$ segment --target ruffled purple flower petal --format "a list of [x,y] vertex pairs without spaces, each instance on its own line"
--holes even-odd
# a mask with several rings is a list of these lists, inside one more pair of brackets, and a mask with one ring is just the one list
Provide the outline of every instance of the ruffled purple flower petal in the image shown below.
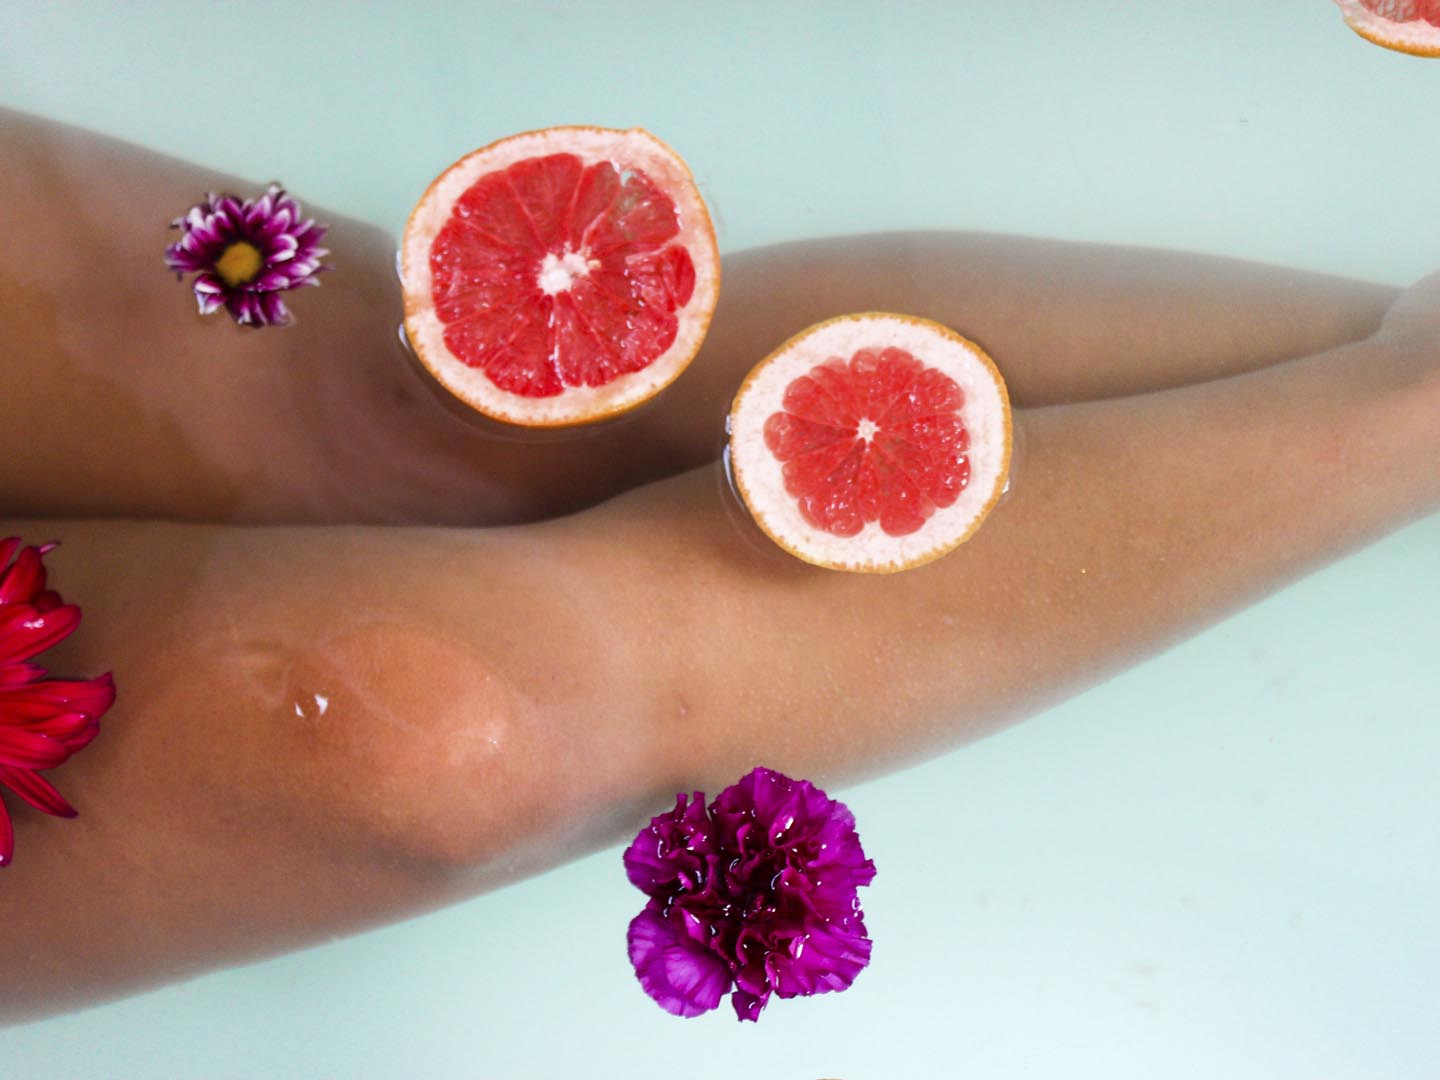
[[317,273],[330,268],[320,261],[329,251],[319,246],[327,228],[303,217],[299,205],[274,183],[259,198],[241,202],[236,196],[211,194],[171,224],[183,232],[180,241],[165,248],[165,264],[179,276],[196,273],[192,286],[200,314],[210,314],[223,306],[238,324],[256,327],[287,324],[292,317],[280,294],[298,287],[319,284]]
[[732,983],[731,973],[724,962],[710,952],[694,930],[702,929],[697,919],[682,909],[672,909],[670,918],[664,917],[657,901],[651,901],[631,923],[627,934],[630,959],[645,992],[668,1012],[683,1017],[697,1016],[716,1008]]
[[653,819],[624,853],[628,879],[652,899],[629,927],[629,955],[643,989],[668,1012],[690,1017],[714,1009],[728,990],[739,1020],[755,1020],[773,994],[785,998],[845,990],[869,962],[871,950],[856,889],[874,880],[875,864],[865,857],[850,811],[808,782],[793,780],[769,769],[757,768],[705,807],[703,794],[679,795],[674,809]]

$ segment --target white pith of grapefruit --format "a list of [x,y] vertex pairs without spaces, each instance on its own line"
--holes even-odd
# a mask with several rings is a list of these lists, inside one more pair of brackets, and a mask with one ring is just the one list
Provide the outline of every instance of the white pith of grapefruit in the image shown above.
[[1336,0],[1348,26],[1363,38],[1389,49],[1423,57],[1440,57],[1440,0]]
[[446,389],[479,412],[508,423],[536,427],[559,427],[596,421],[627,411],[659,393],[684,371],[705,338],[718,294],[721,267],[708,211],[687,167],[674,151],[643,129],[559,127],[515,135],[475,151],[453,164],[430,185],[409,217],[401,249],[406,334],[417,358]]
[[1007,389],[997,368],[981,348],[953,331],[929,320],[888,313],[866,313],[837,317],[801,332],[755,366],[736,394],[729,417],[729,465],[735,486],[756,524],[782,548],[806,562],[833,569],[887,574],[936,560],[968,539],[997,503],[1007,484],[1012,444],[1012,423]]

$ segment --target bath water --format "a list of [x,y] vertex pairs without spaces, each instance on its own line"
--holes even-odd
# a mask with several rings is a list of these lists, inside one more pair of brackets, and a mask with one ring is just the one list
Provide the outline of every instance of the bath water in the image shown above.
[[[601,1076],[880,1077],[1434,1077],[1440,972],[1440,844],[1433,784],[1440,759],[1440,520],[1430,518],[1312,576],[1181,646],[1006,732],[895,775],[841,791],[881,872],[864,898],[875,959],[847,994],[773,1004],[757,1025],[737,1025],[728,1009],[688,1022],[661,1013],[638,988],[625,956],[625,924],[641,905],[612,849],[434,915],[0,1034],[0,1075],[32,1078]],[[0,105],[37,112],[261,181],[279,179],[306,201],[398,229],[429,179],[462,153],[509,133],[559,123],[649,127],[685,155],[715,213],[723,252],[794,238],[884,229],[963,229],[1203,251],[1403,284],[1440,265],[1440,141],[1434,138],[1440,63],[1390,54],[1355,37],[1328,0],[1217,0],[1207,4],[907,2],[423,3],[51,4],[14,0],[0,8]]]

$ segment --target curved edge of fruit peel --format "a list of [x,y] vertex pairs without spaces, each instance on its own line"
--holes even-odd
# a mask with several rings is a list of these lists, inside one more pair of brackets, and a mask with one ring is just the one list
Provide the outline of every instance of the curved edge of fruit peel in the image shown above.
[[1335,0],[1343,15],[1346,25],[1356,34],[1370,43],[1389,50],[1423,58],[1440,58],[1440,27],[1435,27],[1421,19],[1398,22],[1388,20],[1369,10],[1357,0]]
[[1391,51],[1422,58],[1440,58],[1440,37],[1433,44],[1414,44],[1398,38],[1385,36],[1353,24],[1347,23],[1356,34],[1370,43],[1387,49]]
[[[644,127],[610,128],[593,125],[558,125],[506,135],[462,156],[437,175],[425,189],[407,217],[398,254],[404,328],[411,353],[443,389],[471,409],[491,419],[517,427],[554,430],[587,426],[624,415],[652,400],[670,386],[687,370],[707,338],[721,288],[722,266],[712,216],[687,161],[671,146]],[[636,396],[624,397],[593,411],[573,415],[537,416],[508,412],[489,401],[481,401],[459,388],[416,344],[422,333],[421,322],[427,307],[409,284],[429,271],[415,266],[410,240],[421,212],[430,210],[440,188],[452,175],[483,155],[489,155],[508,144],[552,134],[578,133],[623,139],[638,138],[646,141],[678,170],[679,178],[693,193],[694,231],[707,239],[704,255],[710,271],[708,278],[697,275],[697,282],[705,282],[705,297],[693,296],[687,308],[702,298],[704,305],[693,312],[695,344],[688,357],[674,368],[663,381]],[[702,253],[691,249],[692,259]]]
[[[752,367],[734,396],[726,421],[731,478],[751,518],[772,542],[799,561],[833,571],[878,574],[893,574],[916,568],[938,560],[961,546],[974,535],[1009,489],[1014,439],[1013,411],[1005,379],[989,353],[972,340],[943,324],[923,317],[892,312],[869,311],[836,316],[811,325],[793,335]],[[798,550],[778,536],[755,506],[734,448],[737,414],[743,400],[759,374],[775,360],[807,338],[827,327],[846,322],[862,322],[871,319],[892,319],[920,326],[960,344],[983,365],[991,376],[998,394],[1001,413],[1000,420],[1003,441],[1000,462],[993,488],[962,534],[906,561],[881,564],[847,564],[825,561]]]

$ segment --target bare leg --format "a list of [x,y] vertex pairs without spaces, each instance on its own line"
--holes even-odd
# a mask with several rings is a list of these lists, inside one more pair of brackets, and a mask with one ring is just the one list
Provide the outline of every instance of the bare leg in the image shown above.
[[[1030,449],[1024,481],[965,548],[915,572],[879,579],[821,572],[760,547],[730,519],[714,466],[639,489],[586,513],[546,524],[490,531],[242,528],[69,522],[54,560],[59,588],[87,608],[87,624],[56,653],[55,667],[87,674],[114,666],[122,692],[99,741],[55,777],[83,814],[67,823],[17,810],[17,857],[0,882],[0,925],[26,948],[0,953],[0,1007],[12,1019],[284,949],[476,892],[618,838],[680,790],[716,787],[759,761],[827,784],[887,769],[1010,722],[1229,612],[1309,569],[1440,505],[1440,277],[1411,293],[1375,339],[1245,375],[1123,399],[1022,411]],[[24,520],[0,528],[45,537],[56,524]]]
[[937,318],[981,342],[1001,363],[1018,404],[1039,405],[1133,394],[1238,373],[1363,337],[1373,330],[1395,290],[1297,272],[1169,253],[962,234],[883,236],[816,241],[729,257],[720,307],[704,352],[678,384],[641,415],[570,439],[537,443],[501,439],[453,413],[395,344],[400,311],[391,240],[372,228],[308,207],[334,226],[327,240],[335,270],[295,301],[299,323],[283,331],[247,332],[193,315],[193,300],[160,263],[167,223],[207,190],[256,190],[250,185],[98,136],[0,111],[0,352],[6,367],[5,395],[0,395],[0,505],[16,513],[63,516],[120,515],[237,522],[401,522],[461,524],[516,522],[562,513],[717,458],[728,403],[744,372],[792,333],[823,317],[851,310],[894,309]]

